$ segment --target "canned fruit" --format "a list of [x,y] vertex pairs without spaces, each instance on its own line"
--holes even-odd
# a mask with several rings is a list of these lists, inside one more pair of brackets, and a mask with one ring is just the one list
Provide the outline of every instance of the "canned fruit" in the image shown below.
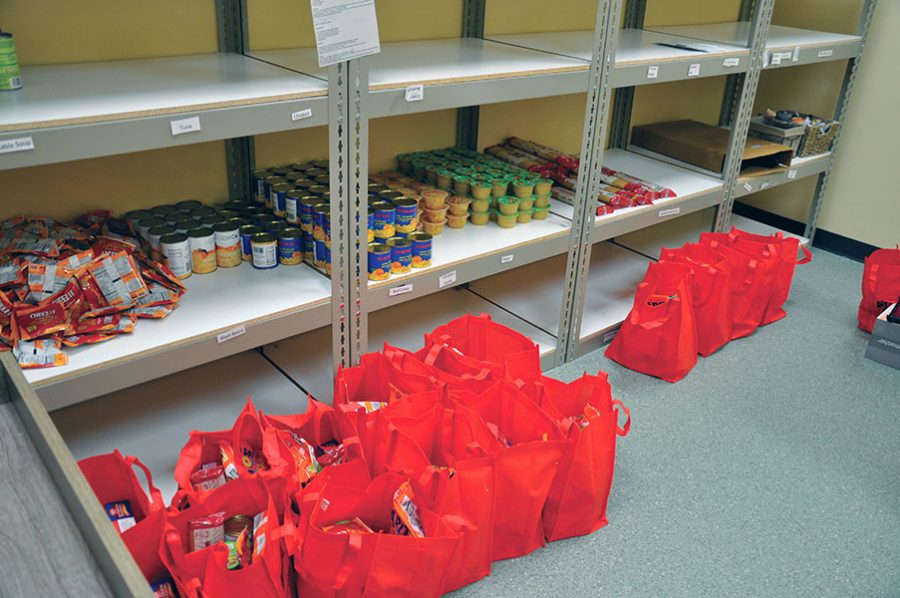
[[238,266],[241,262],[241,240],[239,232],[239,226],[235,223],[224,222],[213,227],[216,250],[216,259],[218,267],[233,267]]
[[443,208],[449,195],[447,191],[436,189],[429,189],[423,191],[421,194],[426,208],[431,210]]
[[239,235],[241,242],[241,255],[243,261],[252,262],[252,248],[251,241],[253,236],[264,231],[259,227],[253,224],[241,226],[239,229]]
[[420,232],[410,234],[407,238],[411,241],[412,247],[412,257],[411,266],[414,268],[423,268],[431,265],[432,255],[432,235]]
[[415,199],[401,196],[392,202],[395,207],[395,232],[406,234],[413,232],[417,229],[418,222],[417,215],[417,203]]
[[316,240],[313,241],[314,249],[313,265],[320,269],[324,269],[328,260],[328,248],[323,240]]
[[520,198],[519,205],[518,207],[520,212],[529,210],[533,207],[534,201],[534,197],[533,195],[526,198]]
[[269,269],[274,268],[278,265],[277,254],[277,242],[276,238],[273,234],[266,232],[255,233],[251,239],[252,263],[253,267],[259,269]]
[[312,234],[315,241],[324,241],[325,237],[326,221],[330,219],[330,204],[317,204],[313,209],[313,225]]
[[454,229],[463,228],[468,218],[468,212],[463,215],[448,214],[447,219],[447,226]]
[[387,280],[390,276],[391,262],[391,249],[387,244],[373,243],[368,246],[368,280],[379,281]]
[[377,193],[378,197],[384,201],[393,202],[398,199],[404,196],[402,193],[396,190],[390,189],[380,191]]
[[454,195],[448,199],[448,205],[450,214],[457,216],[467,215],[469,206],[471,204],[471,200],[467,197],[459,195]]
[[550,196],[535,195],[534,198],[534,203],[533,207],[538,208],[542,208],[550,206]]
[[400,274],[409,272],[411,268],[412,258],[412,241],[406,238],[399,237],[395,237],[388,240],[386,244],[391,248],[391,260],[390,269],[392,274]]
[[539,208],[534,208],[533,215],[532,214],[533,219],[538,220],[544,220],[548,218],[549,214],[549,207],[543,207]]
[[216,249],[214,233],[211,229],[203,227],[190,229],[187,233],[189,241],[191,253],[192,269],[193,273],[202,274],[211,273],[217,269]]
[[439,236],[443,230],[444,225],[446,224],[446,220],[439,222],[432,222],[427,220],[423,222],[423,231],[433,236]]
[[448,207],[444,206],[439,209],[430,209],[426,208],[423,212],[425,222],[438,223],[445,222],[448,210]]
[[470,217],[472,225],[477,225],[479,226],[488,224],[490,220],[490,211],[478,212],[473,211]]
[[373,218],[373,227],[375,239],[388,239],[396,235],[395,221],[396,215],[396,209],[392,203],[386,202],[377,202],[371,205],[374,213]]
[[533,212],[532,208],[527,210],[520,210],[517,215],[517,222],[520,224],[526,224],[531,222]]
[[369,205],[367,216],[367,242],[371,243],[375,240],[374,221],[374,212]]
[[497,222],[500,227],[505,228],[514,228],[517,222],[518,214],[516,213],[509,215],[498,213],[497,216]]
[[523,179],[517,179],[512,183],[514,195],[521,199],[530,199],[533,193],[534,188],[534,184],[532,181]]
[[539,179],[535,182],[534,189],[534,193],[539,196],[549,196],[551,192],[553,181],[549,179]]
[[519,199],[514,196],[502,196],[497,201],[497,207],[500,214],[507,215],[515,215],[519,209]]
[[175,276],[179,279],[185,279],[191,276],[192,270],[190,245],[186,234],[177,232],[171,234],[165,235],[160,238],[160,244],[161,252],[165,259],[165,263]]

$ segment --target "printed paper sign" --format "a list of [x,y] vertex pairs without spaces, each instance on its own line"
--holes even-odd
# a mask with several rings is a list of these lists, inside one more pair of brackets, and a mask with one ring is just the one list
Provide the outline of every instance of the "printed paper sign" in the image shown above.
[[455,283],[457,279],[457,272],[458,271],[454,270],[445,274],[444,274],[439,277],[439,288],[442,289]]
[[417,85],[410,86],[405,89],[405,100],[408,102],[422,101],[424,97],[424,89],[423,85],[419,84]]
[[228,331],[221,333],[217,334],[217,342],[220,344],[233,339],[244,334],[245,334],[246,330],[243,324]]
[[298,111],[291,113],[291,120],[296,121],[306,119],[312,117],[312,108],[308,108]]
[[389,296],[391,297],[395,296],[409,293],[413,291],[414,285],[410,283],[401,285],[394,287],[389,290]]
[[680,207],[670,208],[671,209],[660,210],[658,215],[660,218],[665,217],[676,215],[680,213]]
[[657,66],[649,66],[648,68],[647,75],[647,79],[655,79],[658,77],[658,73],[659,67]]
[[695,77],[700,75],[700,70],[701,66],[698,62],[690,65],[688,71],[688,77]]
[[374,0],[311,0],[312,14],[319,66],[324,67],[381,52]]
[[514,254],[510,254],[501,257],[501,264],[505,264],[510,263],[514,260]]
[[201,130],[201,126],[199,117],[192,117],[190,118],[170,121],[171,132],[173,136],[181,135],[186,133],[197,132]]
[[0,154],[11,153],[34,150],[34,145],[33,138],[29,136],[30,137],[25,137],[12,139],[0,140]]
[[740,62],[740,58],[727,58],[723,60],[723,66],[726,67],[732,67],[739,66]]
[[822,50],[817,53],[817,57],[820,58],[831,57],[833,54],[833,50]]
[[788,179],[792,180],[796,179],[797,175],[797,169],[793,169],[788,171],[787,176]]

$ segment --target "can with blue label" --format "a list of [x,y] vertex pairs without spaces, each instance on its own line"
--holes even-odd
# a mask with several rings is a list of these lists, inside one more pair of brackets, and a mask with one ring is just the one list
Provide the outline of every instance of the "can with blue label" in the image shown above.
[[273,174],[266,170],[256,170],[252,172],[252,189],[254,193],[254,202],[258,204],[266,204],[266,188],[265,179]]
[[324,229],[324,240],[326,247],[330,249],[331,243],[331,217],[330,212],[325,216]]
[[391,265],[391,249],[388,245],[380,243],[373,243],[368,245],[368,279],[374,281],[379,281],[386,280],[390,277]]
[[252,262],[252,253],[251,238],[258,233],[264,232],[262,228],[255,225],[245,225],[240,227],[239,233],[241,244],[241,255],[243,261]]
[[281,217],[285,217],[286,201],[286,193],[294,189],[289,183],[285,182],[272,186],[270,190],[270,199],[273,211],[276,216]]
[[417,225],[417,208],[418,202],[414,199],[407,197],[400,197],[392,201],[395,207],[395,231],[398,236],[404,236],[416,231]]
[[370,204],[367,210],[367,242],[370,243],[374,242],[374,211]]
[[412,256],[412,241],[404,237],[394,237],[387,240],[387,244],[391,249],[391,274],[401,274],[409,272],[411,268]]
[[287,183],[286,179],[279,176],[271,174],[264,179],[265,191],[264,199],[263,197],[265,207],[273,211],[272,196],[272,189],[275,185]]
[[325,229],[326,221],[330,215],[330,204],[319,203],[313,208],[313,236],[314,240],[324,242],[325,236]]
[[293,189],[285,193],[285,212],[284,216],[286,221],[291,224],[296,226],[300,226],[300,201],[303,196],[302,192],[296,189]]
[[312,264],[314,263],[315,253],[314,240],[311,233],[304,232],[302,241],[303,253],[304,260],[308,263]]
[[374,203],[370,206],[374,209],[373,223],[374,237],[377,239],[385,240],[395,236],[396,231],[395,226],[396,210],[393,204],[389,202],[384,201]]
[[412,257],[411,267],[416,268],[424,268],[431,265],[432,255],[432,235],[422,232],[416,232],[406,236],[411,242]]
[[325,265],[326,274],[330,276],[332,271],[331,264],[331,251],[330,247],[326,247],[326,267]]
[[322,203],[321,199],[317,196],[310,195],[306,195],[300,198],[300,214],[299,212],[300,227],[304,232],[311,235],[313,231],[313,215],[314,207]]
[[324,240],[314,239],[314,264],[317,268],[324,269],[326,265],[327,257],[327,249]]
[[282,265],[295,265],[300,264],[303,260],[303,252],[302,248],[303,238],[303,233],[297,228],[283,228],[278,235],[278,247],[279,263]]

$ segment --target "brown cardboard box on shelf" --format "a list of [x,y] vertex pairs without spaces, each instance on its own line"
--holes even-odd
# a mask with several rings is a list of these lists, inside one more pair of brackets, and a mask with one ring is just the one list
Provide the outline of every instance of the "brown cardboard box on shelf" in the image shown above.
[[[728,147],[729,131],[721,128],[690,120],[680,120],[633,127],[632,144],[714,172],[722,172]],[[756,138],[749,138],[745,146],[741,166],[741,174],[756,176],[770,173],[790,165],[794,150],[787,146]]]

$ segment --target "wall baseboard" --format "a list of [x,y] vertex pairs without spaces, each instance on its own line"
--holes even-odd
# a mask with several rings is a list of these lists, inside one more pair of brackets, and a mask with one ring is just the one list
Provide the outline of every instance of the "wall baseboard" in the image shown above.
[[[879,247],[819,228],[816,233],[812,246],[861,262]],[[806,224],[741,202],[735,202],[733,209],[734,213],[772,226],[793,234],[802,235]]]

